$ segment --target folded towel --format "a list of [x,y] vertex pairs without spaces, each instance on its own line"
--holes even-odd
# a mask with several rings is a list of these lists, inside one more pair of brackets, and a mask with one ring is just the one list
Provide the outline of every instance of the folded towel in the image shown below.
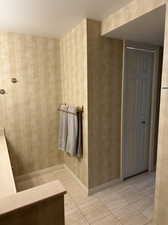
[[[72,113],[68,113],[68,135],[67,139],[66,152],[67,152],[72,156],[76,156],[77,152],[77,146],[78,130],[78,125],[77,112],[77,108],[75,107],[69,106],[67,111]],[[73,113],[75,114],[70,114]]]
[[[63,151],[66,151],[67,138],[68,134],[68,114],[66,112],[60,111],[60,115],[59,130],[58,148]],[[68,110],[68,106],[64,105],[61,105],[60,108],[62,110],[68,111],[66,110]]]

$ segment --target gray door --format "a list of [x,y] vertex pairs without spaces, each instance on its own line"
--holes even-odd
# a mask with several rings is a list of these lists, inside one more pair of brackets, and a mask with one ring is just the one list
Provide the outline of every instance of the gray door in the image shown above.
[[149,51],[137,50],[129,48],[126,48],[125,57],[124,85],[124,102],[123,129],[123,145],[124,157],[123,161],[124,165],[124,178],[130,177],[132,176],[148,170],[149,156],[149,146],[150,124],[150,114],[152,83],[152,79],[154,64],[154,54]]

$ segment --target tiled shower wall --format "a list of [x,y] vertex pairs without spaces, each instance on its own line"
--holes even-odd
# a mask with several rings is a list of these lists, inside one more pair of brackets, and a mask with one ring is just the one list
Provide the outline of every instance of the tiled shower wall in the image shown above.
[[[4,33],[0,32],[0,88],[5,89],[6,93],[5,95],[0,95],[0,106],[1,110],[0,117],[0,127],[4,127],[5,129],[9,150],[11,155],[14,172],[16,176],[55,165],[63,164],[63,154],[57,150],[58,111],[57,110],[58,105],[62,102],[61,89],[59,44],[59,40],[12,33]],[[14,77],[19,81],[15,84],[11,83],[11,78]]]

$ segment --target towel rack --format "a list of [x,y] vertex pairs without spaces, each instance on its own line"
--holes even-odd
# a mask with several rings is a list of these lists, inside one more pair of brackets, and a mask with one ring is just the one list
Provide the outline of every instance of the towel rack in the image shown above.
[[[77,113],[69,112],[68,110],[64,110],[59,108],[56,110],[68,113],[73,115],[77,115]],[[78,107],[77,108],[77,112],[83,112],[83,105],[82,108]],[[64,105],[66,105],[65,103]]]

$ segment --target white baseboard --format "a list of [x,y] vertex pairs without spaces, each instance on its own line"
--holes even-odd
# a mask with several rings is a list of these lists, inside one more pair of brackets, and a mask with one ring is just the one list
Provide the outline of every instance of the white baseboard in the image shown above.
[[121,182],[120,178],[116,178],[118,179],[113,179],[113,180],[104,184],[97,186],[93,188],[89,189],[88,194],[88,195],[92,195],[105,189],[111,187],[120,183],[121,183]]
[[89,192],[88,187],[85,186],[79,179],[72,171],[68,166],[64,164],[64,168],[71,174],[81,187],[88,195]]
[[53,172],[55,171],[64,169],[64,164],[59,164],[61,165],[57,165],[43,169],[39,170],[29,173],[15,177],[15,181],[18,182],[23,182],[30,179],[35,177],[38,176],[43,175],[47,173]]

